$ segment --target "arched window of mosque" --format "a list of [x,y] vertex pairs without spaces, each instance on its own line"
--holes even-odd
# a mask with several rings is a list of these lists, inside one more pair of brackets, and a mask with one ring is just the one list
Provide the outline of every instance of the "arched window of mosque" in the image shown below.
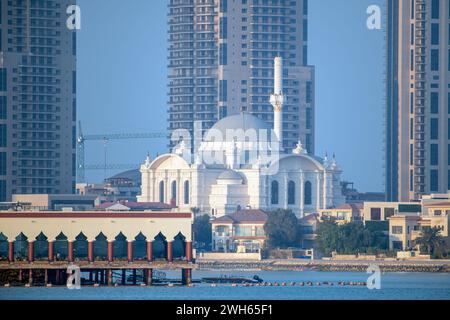
[[295,182],[291,181],[289,181],[288,188],[288,204],[290,205],[294,205],[296,202],[295,195],[295,191],[296,187]]
[[311,182],[307,181],[305,184],[304,191],[304,204],[307,205],[311,205],[312,203],[312,186]]
[[173,181],[171,185],[171,203],[176,204],[177,198],[177,185],[176,181]]
[[184,204],[189,204],[190,200],[189,198],[191,197],[189,197],[190,191],[189,182],[187,179],[184,183]]
[[245,164],[249,164],[250,162],[250,152],[249,150],[245,150],[244,154],[245,156],[245,160],[244,158]]
[[271,203],[272,205],[276,205],[279,204],[279,185],[277,181],[272,181],[271,186]]
[[163,203],[165,202],[164,191],[164,181],[161,181],[159,184],[159,200],[162,204]]

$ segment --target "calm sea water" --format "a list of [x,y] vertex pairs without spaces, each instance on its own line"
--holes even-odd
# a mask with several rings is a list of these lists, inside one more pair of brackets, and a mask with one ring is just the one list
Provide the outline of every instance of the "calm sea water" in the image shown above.
[[[366,287],[317,286],[311,287],[233,287],[229,285],[220,285],[216,287],[206,284],[197,284],[193,287],[83,287],[79,290],[71,290],[62,287],[54,288],[0,288],[0,299],[33,299],[46,300],[50,299],[73,300],[85,299],[92,300],[156,300],[160,299],[181,300],[246,300],[250,299],[259,300],[273,299],[282,300],[292,299],[299,300],[320,300],[324,299],[343,300],[376,300],[380,299],[395,300],[401,299],[416,300],[450,300],[450,274],[408,273],[389,273],[381,275],[381,290],[370,290]],[[219,276],[223,274],[251,277],[256,274],[265,281],[272,282],[310,281],[314,282],[363,281],[367,280],[368,275],[364,273],[348,272],[275,272],[271,271],[239,272],[222,272],[194,271],[193,278],[198,279],[202,277]],[[179,273],[167,272],[169,278],[179,277]]]

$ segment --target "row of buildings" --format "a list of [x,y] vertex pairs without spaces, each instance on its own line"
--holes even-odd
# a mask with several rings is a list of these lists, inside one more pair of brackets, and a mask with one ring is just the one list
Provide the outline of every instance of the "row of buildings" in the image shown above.
[[[371,228],[383,231],[389,240],[389,251],[399,252],[398,256],[403,258],[420,256],[420,249],[414,241],[422,236],[423,230],[427,228],[440,228],[440,235],[448,247],[450,243],[450,193],[446,194],[435,194],[424,196],[420,202],[367,202],[355,204],[344,204],[335,208],[321,210],[317,213],[309,215],[299,220],[302,231],[302,238],[297,247],[305,250],[314,248],[317,229],[321,222],[332,220],[339,225],[356,222],[366,224],[373,224]],[[261,210],[244,210],[212,220],[212,250],[220,252],[235,252],[248,253],[258,252],[262,249],[267,238],[264,229],[264,225],[267,221],[267,213]]]
[[[308,151],[314,155],[315,92],[314,67],[308,65],[308,0],[259,0],[221,1],[169,0],[168,4],[169,74],[169,131],[183,128],[193,133],[194,121],[203,121],[203,133],[225,116],[248,112],[272,126],[274,118],[266,98],[271,92],[271,80],[273,76],[273,58],[280,55],[285,61],[284,93],[287,98],[282,122],[285,133],[282,144],[286,148],[293,148],[300,139]],[[57,194],[75,192],[76,86],[76,32],[66,27],[68,1],[20,1],[1,1],[0,17],[0,201],[10,201],[13,194],[29,194],[42,193]],[[448,66],[449,3],[444,0],[388,0],[386,17],[387,53],[387,86],[385,164],[386,197],[390,201],[418,200],[423,193],[444,192],[450,188],[448,97],[449,70]]]

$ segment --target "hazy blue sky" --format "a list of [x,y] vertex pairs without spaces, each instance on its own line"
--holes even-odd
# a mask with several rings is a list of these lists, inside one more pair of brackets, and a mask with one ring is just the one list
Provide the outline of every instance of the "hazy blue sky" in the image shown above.
[[[316,66],[316,148],[319,155],[336,153],[338,162],[344,170],[344,179],[354,182],[361,191],[381,191],[383,187],[383,160],[384,32],[380,30],[369,31],[366,26],[366,9],[371,4],[383,4],[384,0],[309,0],[309,63]],[[82,14],[82,28],[78,33],[78,117],[82,123],[84,133],[124,133],[161,131],[166,130],[167,90],[166,84],[167,46],[167,0],[78,0]],[[107,163],[142,163],[148,151],[153,154],[166,152],[166,140],[132,140],[128,141],[109,141],[107,148]],[[102,142],[88,142],[86,149],[86,164],[104,164],[104,148]],[[87,181],[100,182],[104,177],[104,171],[87,171]]]

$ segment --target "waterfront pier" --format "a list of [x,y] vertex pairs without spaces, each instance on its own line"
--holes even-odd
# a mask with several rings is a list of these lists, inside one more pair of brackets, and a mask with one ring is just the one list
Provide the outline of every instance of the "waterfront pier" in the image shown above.
[[0,272],[7,275],[11,284],[42,285],[65,285],[68,277],[67,271],[69,267],[79,269],[84,276],[83,281],[89,284],[106,285],[137,285],[139,276],[141,285],[153,285],[153,270],[181,270],[181,284],[188,285],[192,282],[192,269],[196,268],[193,259],[191,226],[192,218],[190,213],[155,212],[7,212],[0,214],[0,258]]

